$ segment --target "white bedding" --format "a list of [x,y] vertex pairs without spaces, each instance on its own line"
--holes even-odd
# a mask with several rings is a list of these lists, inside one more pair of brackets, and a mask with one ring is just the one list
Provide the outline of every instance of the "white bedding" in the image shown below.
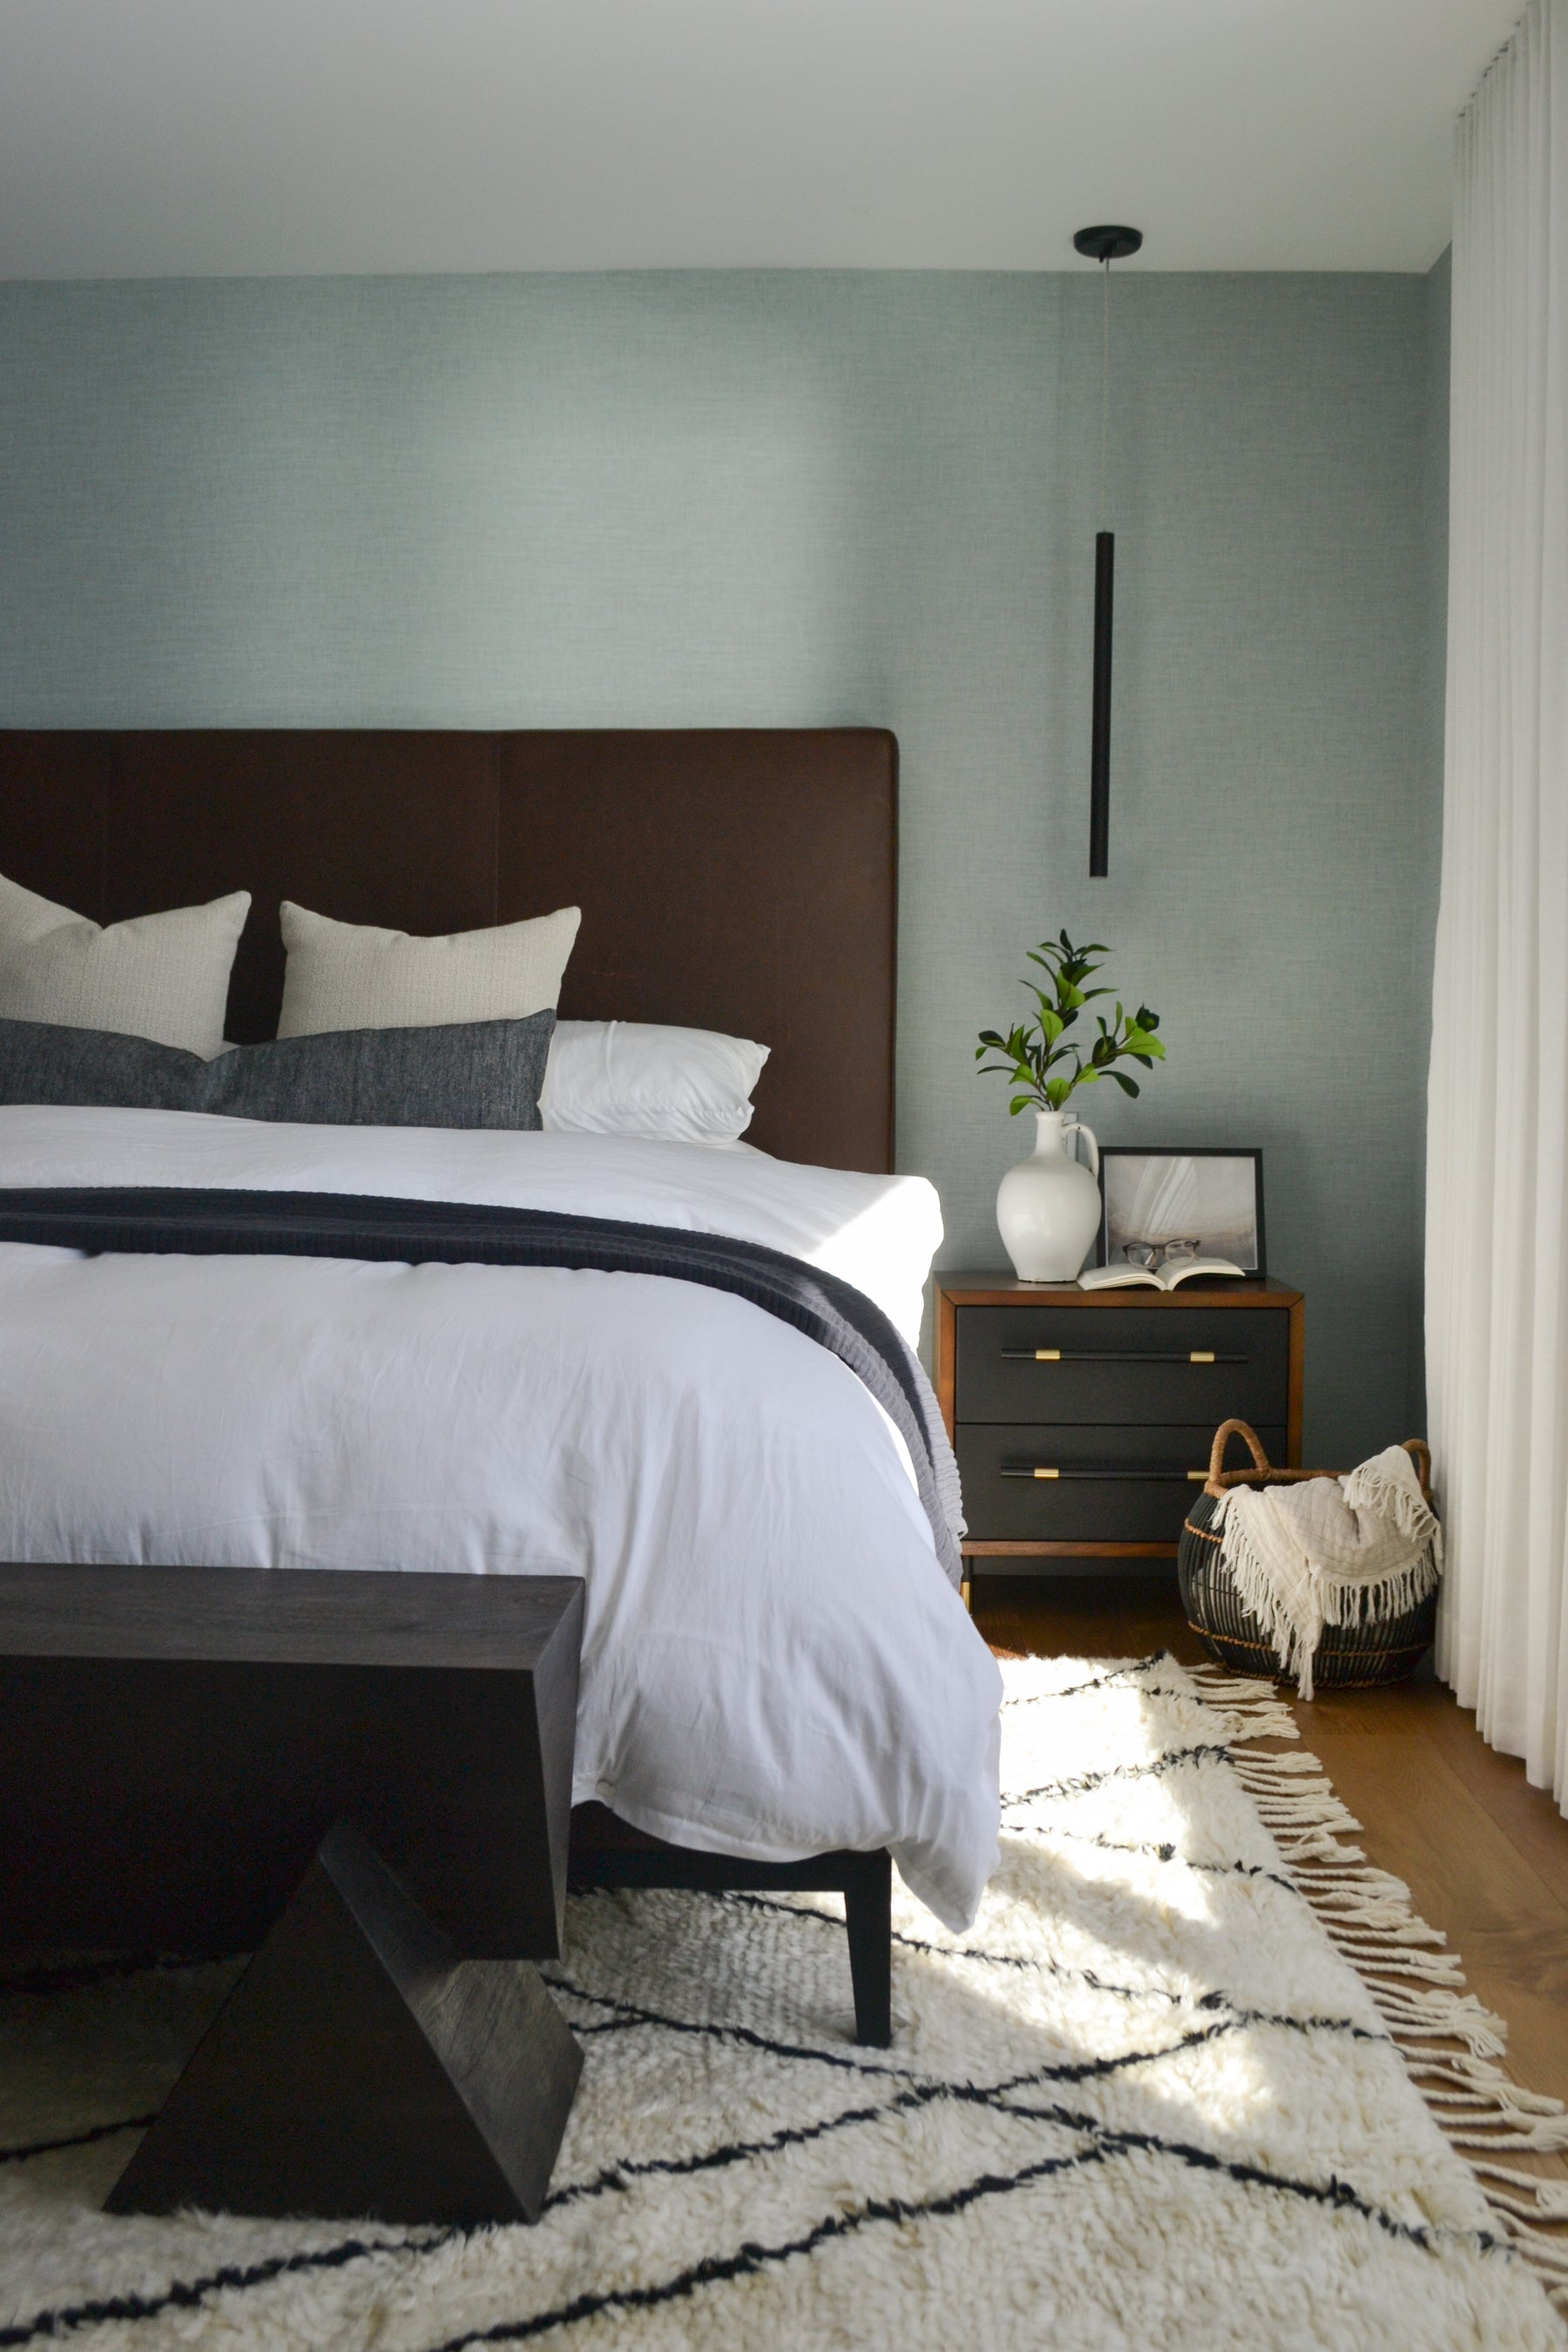
[[[574,1801],[599,1798],[644,1830],[696,1847],[777,1861],[827,1848],[890,1846],[908,1882],[949,1926],[967,1924],[997,1857],[997,1670],[938,1563],[902,1444],[875,1401],[837,1357],[745,1300],[684,1282],[626,1274],[272,1258],[102,1256],[0,1244],[0,1557],[582,1574],[588,1583]],[[0,1186],[156,1184],[352,1192],[506,1203],[721,1233],[781,1249],[858,1284],[912,1339],[941,1222],[929,1183],[804,1168],[753,1152],[621,1137],[286,1127],[175,1112],[0,1108]]]

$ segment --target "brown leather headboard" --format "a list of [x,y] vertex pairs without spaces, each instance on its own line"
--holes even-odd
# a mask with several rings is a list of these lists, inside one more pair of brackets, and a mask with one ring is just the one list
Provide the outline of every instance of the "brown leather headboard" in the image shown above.
[[749,1036],[772,1046],[748,1139],[782,1157],[879,1171],[892,1165],[897,743],[882,730],[685,731],[0,731],[0,873],[104,923],[247,887],[255,900],[235,966],[227,1034],[244,1043],[274,1035],[283,978],[277,908],[284,897],[336,918],[430,934],[506,921],[577,902],[584,917],[560,1001],[563,1016],[678,1022]]

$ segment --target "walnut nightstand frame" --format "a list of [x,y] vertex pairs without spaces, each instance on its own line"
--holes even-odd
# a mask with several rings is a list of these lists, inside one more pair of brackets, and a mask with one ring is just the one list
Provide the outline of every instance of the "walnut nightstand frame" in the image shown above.
[[1210,1443],[1220,1421],[1237,1416],[1253,1424],[1275,1462],[1300,1463],[1304,1295],[1278,1280],[1183,1286],[1169,1294],[1143,1286],[1093,1292],[990,1273],[939,1275],[935,1287],[935,1388],[959,1459],[970,1531],[963,1554],[987,1574],[1127,1573],[1138,1563],[1174,1559],[1190,1495],[1205,1475]]

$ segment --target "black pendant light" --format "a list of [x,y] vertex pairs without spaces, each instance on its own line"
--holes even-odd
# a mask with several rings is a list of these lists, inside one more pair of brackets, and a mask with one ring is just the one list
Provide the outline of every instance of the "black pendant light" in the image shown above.
[[1109,839],[1109,766],[1114,572],[1114,535],[1108,528],[1108,446],[1110,393],[1109,295],[1110,264],[1138,252],[1142,243],[1142,232],[1129,226],[1102,225],[1081,228],[1073,238],[1078,252],[1101,264],[1104,281],[1100,477],[1100,527],[1096,539],[1094,655],[1092,709],[1089,876],[1102,878],[1108,874]]

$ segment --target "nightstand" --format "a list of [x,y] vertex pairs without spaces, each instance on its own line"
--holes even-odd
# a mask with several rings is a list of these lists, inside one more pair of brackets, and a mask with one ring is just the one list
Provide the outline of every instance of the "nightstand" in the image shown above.
[[1205,1476],[1214,1429],[1233,1415],[1251,1423],[1275,1463],[1300,1465],[1304,1327],[1304,1295],[1278,1281],[1184,1286],[1169,1295],[1145,1286],[1094,1292],[994,1274],[954,1273],[936,1278],[935,1388],[960,1465],[969,1531],[963,1551],[987,1574],[1126,1573],[1139,1563],[1173,1559],[1191,1495]]

